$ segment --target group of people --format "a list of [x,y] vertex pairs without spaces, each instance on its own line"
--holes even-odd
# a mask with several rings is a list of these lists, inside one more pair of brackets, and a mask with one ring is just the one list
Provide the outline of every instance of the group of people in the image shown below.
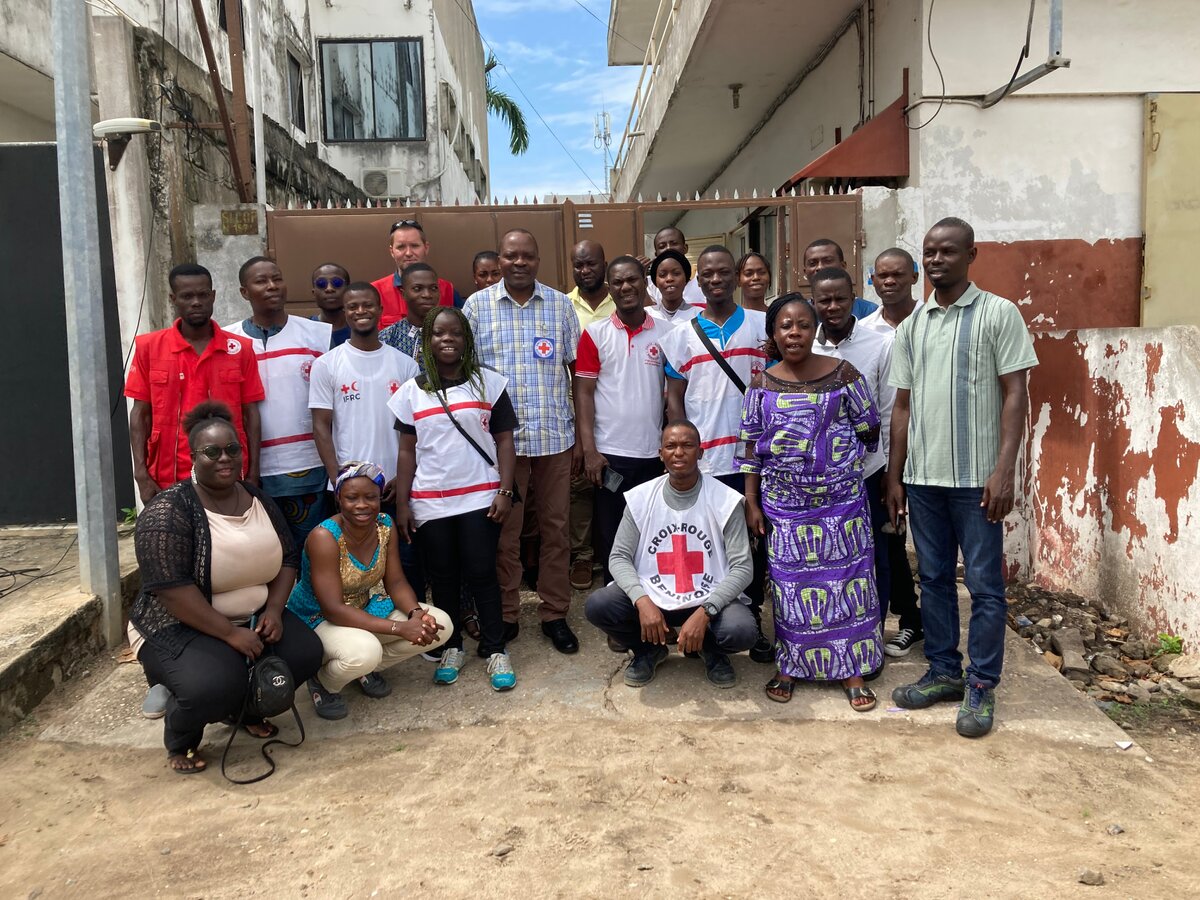
[[[584,612],[617,652],[632,654],[623,679],[634,688],[650,683],[673,643],[719,688],[737,683],[731,653],[774,665],[765,696],[787,703],[798,681],[838,682],[857,712],[876,706],[868,681],[923,640],[928,673],[892,696],[909,709],[958,700],[958,733],[984,735],[992,725],[1005,622],[1001,521],[1011,508],[1033,348],[1016,306],[970,283],[975,237],[967,222],[945,218],[924,238],[924,270],[935,290],[925,303],[913,296],[919,267],[902,248],[884,250],[870,271],[881,307],[856,296],[840,246],[823,238],[803,252],[810,297],[794,291],[769,299],[772,271],[766,256],[709,246],[693,258],[678,227],[654,235],[654,257],[607,255],[594,240],[572,248],[575,288],[568,295],[539,281],[539,249],[532,232],[515,228],[473,259],[475,290],[466,299],[428,263],[429,241],[415,219],[395,222],[387,240],[395,271],[374,282],[356,281],[336,262],[312,271],[313,318],[289,315],[287,284],[274,260],[253,256],[238,273],[250,316],[223,328],[212,321],[215,290],[207,269],[183,263],[169,275],[175,324],[138,338],[127,381],[135,476],[143,504],[135,540],[144,586],[130,613],[129,638],[150,684],[143,713],[164,717],[169,766],[184,775],[205,768],[197,752],[206,724],[237,720],[246,690],[246,660],[273,651],[286,661],[323,719],[347,716],[346,686],[378,700],[392,691],[382,671],[419,653],[434,661],[433,682],[453,685],[468,661],[465,636],[475,640],[492,690],[508,691],[517,683],[507,645],[517,638],[520,581],[537,591],[541,631],[559,653],[575,653],[580,643],[566,620],[574,590],[591,590]],[[967,671],[959,647],[955,568],[961,548],[973,604]],[[922,588],[919,608],[904,535],[910,517]],[[245,730],[262,739],[277,733],[269,721],[248,721]],[[898,630],[885,644],[882,627],[889,608],[899,616]],[[769,599],[774,639],[767,639],[762,610]]]

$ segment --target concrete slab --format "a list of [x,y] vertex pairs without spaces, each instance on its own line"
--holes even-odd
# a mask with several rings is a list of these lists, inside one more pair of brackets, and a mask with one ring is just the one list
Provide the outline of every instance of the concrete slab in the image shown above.
[[[35,570],[12,578],[12,583],[0,584],[6,591],[0,599],[0,732],[21,719],[80,664],[105,645],[100,626],[102,604],[98,597],[80,592],[77,566],[76,529],[72,526],[6,528],[0,531],[0,565],[9,570]],[[136,590],[139,582],[131,532],[127,528],[118,545],[121,559],[122,590],[126,603]]]
[[[608,722],[655,724],[731,720],[850,722],[868,728],[899,719],[920,726],[952,729],[956,706],[946,705],[923,711],[896,710],[889,700],[893,687],[920,677],[926,664],[918,649],[905,659],[891,662],[873,686],[881,701],[874,712],[854,713],[838,686],[801,685],[788,705],[768,701],[763,689],[772,667],[752,663],[744,653],[733,660],[740,680],[734,689],[718,690],[706,682],[701,662],[673,653],[650,685],[639,690],[626,687],[620,677],[628,658],[609,651],[602,635],[582,619],[582,595],[576,593],[571,622],[581,640],[580,654],[568,657],[556,653],[537,628],[533,594],[525,595],[521,637],[510,648],[519,681],[515,691],[497,695],[488,687],[483,661],[472,655],[457,685],[442,687],[432,685],[433,664],[416,657],[389,671],[393,694],[382,701],[368,700],[351,687],[345,692],[352,712],[340,723],[319,720],[303,697],[298,705],[311,741],[335,740],[365,733],[379,734],[517,723],[549,724],[568,719],[595,719],[598,729]],[[1128,736],[1046,663],[1033,648],[1010,631],[1007,637],[1005,678],[997,694],[997,729],[1021,733],[1048,741],[1112,750]],[[41,740],[145,749],[161,748],[161,723],[142,719],[139,710],[146,686],[139,665],[121,665],[54,724],[41,731]],[[208,730],[208,742],[219,745],[228,734],[226,727],[215,727]],[[963,623],[970,604],[964,594]]]

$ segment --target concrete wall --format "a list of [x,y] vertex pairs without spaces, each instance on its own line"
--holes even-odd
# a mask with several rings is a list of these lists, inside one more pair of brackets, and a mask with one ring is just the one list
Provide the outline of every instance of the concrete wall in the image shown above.
[[1019,521],[1010,526],[1006,547],[1011,576],[1026,577],[1046,587],[1100,598],[1118,609],[1146,634],[1168,631],[1194,641],[1200,638],[1200,591],[1193,573],[1200,554],[1200,419],[1200,330],[1188,326],[1162,329],[1116,329],[1056,332],[1037,335],[1035,342],[1040,362],[1030,378],[1031,405],[1025,498]]

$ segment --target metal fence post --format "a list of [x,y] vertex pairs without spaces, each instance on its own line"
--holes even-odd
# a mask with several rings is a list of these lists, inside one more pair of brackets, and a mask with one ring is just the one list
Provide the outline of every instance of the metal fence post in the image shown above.
[[80,589],[99,596],[103,605],[102,631],[110,647],[122,641],[122,612],[116,528],[116,511],[102,287],[95,162],[92,135],[89,55],[91,18],[83,0],[53,0],[52,34],[56,66],[54,83],[58,178],[61,224],[77,514]]

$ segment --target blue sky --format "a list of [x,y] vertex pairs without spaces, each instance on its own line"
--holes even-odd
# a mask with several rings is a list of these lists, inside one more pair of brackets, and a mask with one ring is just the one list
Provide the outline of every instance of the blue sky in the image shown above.
[[[617,150],[641,67],[607,67],[607,42],[608,0],[473,0],[480,31],[502,64],[492,72],[495,85],[518,101],[525,111],[531,138],[529,152],[516,158],[508,152],[508,133],[504,123],[490,116],[488,125],[492,195],[497,196],[534,196],[597,193],[604,188],[603,152],[594,146],[594,118],[605,107],[611,116],[612,154]],[[551,128],[580,166],[574,164],[546,127]],[[517,88],[518,84],[545,121],[544,125]],[[589,16],[580,3],[592,11],[601,21]],[[640,44],[644,36],[627,35]]]

